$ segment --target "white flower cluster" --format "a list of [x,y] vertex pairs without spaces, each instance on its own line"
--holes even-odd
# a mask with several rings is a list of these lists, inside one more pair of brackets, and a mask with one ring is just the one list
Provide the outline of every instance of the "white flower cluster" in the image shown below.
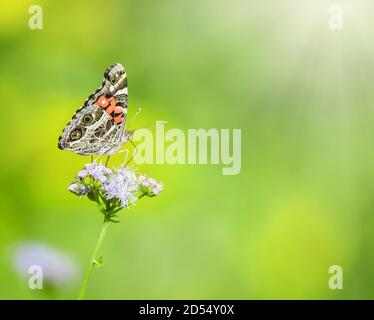
[[125,168],[119,168],[109,177],[108,181],[103,184],[103,187],[106,193],[106,198],[109,199],[117,198],[120,202],[122,207],[124,208],[128,207],[130,203],[134,203],[137,199],[136,195],[139,189],[139,187],[135,173],[133,170]]
[[163,185],[155,180],[144,175],[137,176],[135,170],[126,167],[122,167],[112,170],[108,168],[101,163],[97,163],[93,162],[85,165],[83,169],[77,173],[74,182],[69,185],[68,190],[73,193],[79,196],[86,196],[97,203],[104,214],[109,216],[123,208],[127,208],[138,200],[144,196],[155,197],[163,190]]

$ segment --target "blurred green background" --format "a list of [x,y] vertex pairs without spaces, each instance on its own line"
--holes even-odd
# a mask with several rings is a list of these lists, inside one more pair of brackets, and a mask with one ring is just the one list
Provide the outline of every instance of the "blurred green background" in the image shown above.
[[[116,62],[123,63],[129,74],[129,117],[141,105],[143,110],[134,127],[154,128],[155,120],[167,120],[169,128],[242,128],[242,170],[238,176],[223,176],[218,165],[142,165],[139,169],[164,182],[165,190],[158,198],[141,201],[137,206],[121,212],[121,223],[111,226],[103,247],[104,265],[102,270],[93,272],[87,295],[88,299],[177,299],[374,298],[374,265],[373,200],[374,174],[372,142],[373,133],[374,67],[372,35],[374,4],[369,1],[263,0],[119,1],[4,1],[0,8],[0,93],[2,97],[0,177],[0,299],[75,299],[100,229],[102,217],[93,203],[76,197],[66,190],[72,178],[88,159],[57,148],[57,138],[74,112],[101,82],[105,67]],[[12,245],[20,242],[39,241],[68,253],[75,259],[81,275],[71,287],[53,291],[28,289],[27,280],[17,275],[11,256]],[[344,12],[344,28],[334,31],[328,28],[330,4],[340,4]],[[341,265],[344,272],[344,290],[329,290],[329,265]],[[30,30],[28,9],[34,3],[43,7],[44,30]]]

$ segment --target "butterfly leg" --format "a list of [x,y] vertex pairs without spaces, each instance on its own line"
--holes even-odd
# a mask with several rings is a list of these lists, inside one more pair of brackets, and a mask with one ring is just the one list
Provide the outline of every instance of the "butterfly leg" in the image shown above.
[[93,159],[94,164],[95,163],[101,158],[103,154],[102,154],[98,155],[99,156],[95,159]]
[[107,166],[110,158],[110,155],[107,155],[107,160],[106,158],[105,166]]
[[134,146],[134,150],[132,155],[130,159],[125,163],[125,166],[127,166],[133,159],[137,152],[137,147],[135,143],[131,140],[128,141]]
[[124,166],[124,164],[126,161],[128,157],[128,151],[126,148],[125,150],[121,150],[117,152],[118,154],[121,153],[126,152],[126,156],[124,160],[121,165],[122,166]]

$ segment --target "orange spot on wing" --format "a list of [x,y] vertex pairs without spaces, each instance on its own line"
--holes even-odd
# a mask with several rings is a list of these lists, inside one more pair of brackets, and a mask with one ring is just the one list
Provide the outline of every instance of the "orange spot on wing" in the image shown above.
[[123,120],[123,114],[119,114],[121,115],[114,117],[114,122],[117,123],[117,124],[122,122]]
[[107,113],[110,114],[114,111],[114,108],[111,104],[106,110]]
[[108,102],[109,102],[111,106],[115,107],[116,103],[116,101],[114,97],[110,97],[108,100]]
[[114,113],[116,114],[120,114],[124,113],[124,109],[121,107],[118,106],[114,108]]
[[108,114],[110,114],[113,112],[116,105],[116,101],[114,97],[106,98],[104,95],[99,97],[95,104],[105,109]]
[[108,98],[107,100],[105,96],[100,96],[96,102],[95,104],[105,109],[109,106],[109,103]]
[[116,104],[116,100],[112,97],[108,99],[109,104],[110,104],[108,108],[106,110],[107,113],[110,114],[114,111]]

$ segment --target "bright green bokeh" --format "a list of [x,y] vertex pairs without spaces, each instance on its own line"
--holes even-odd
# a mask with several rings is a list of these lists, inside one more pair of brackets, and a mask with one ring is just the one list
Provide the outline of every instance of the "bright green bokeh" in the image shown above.
[[[68,183],[88,158],[57,150],[57,139],[72,114],[101,82],[103,70],[110,64],[120,62],[127,68],[129,80],[129,117],[141,105],[143,110],[135,126],[154,128],[155,120],[167,120],[169,128],[242,128],[242,170],[238,176],[223,176],[218,165],[141,165],[141,170],[164,182],[165,190],[158,198],[148,199],[121,213],[121,223],[111,226],[103,248],[104,266],[91,277],[87,299],[147,299],[374,298],[374,243],[373,224],[374,156],[371,139],[374,133],[373,113],[374,47],[372,39],[374,5],[369,1],[333,1],[344,8],[344,29],[332,32],[328,27],[330,1],[301,0],[269,1],[240,0],[166,1],[38,1],[44,11],[44,30],[28,29],[28,8],[34,1],[5,1],[0,7],[0,93],[2,97],[0,225],[0,298],[11,299],[77,298],[80,282],[70,289],[53,293],[32,291],[27,288],[27,281],[18,277],[10,260],[10,247],[20,241],[41,241],[70,253],[76,260],[83,275],[100,229],[101,215],[92,203],[75,197],[67,191]],[[328,267],[335,264],[342,265],[344,272],[344,290],[333,291],[328,288]]]

